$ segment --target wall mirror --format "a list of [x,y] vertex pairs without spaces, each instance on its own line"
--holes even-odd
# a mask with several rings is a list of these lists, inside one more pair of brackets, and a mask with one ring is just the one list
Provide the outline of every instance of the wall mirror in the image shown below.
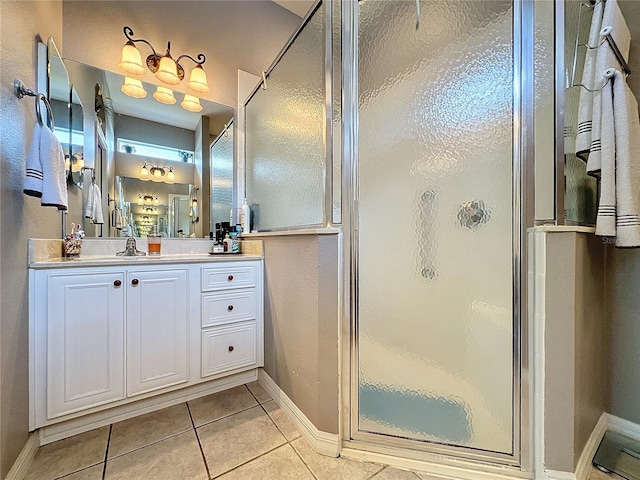
[[[189,236],[206,237],[212,229],[209,209],[204,217],[200,213],[200,205],[211,198],[211,147],[233,118],[233,108],[199,98],[202,111],[196,112],[187,110],[181,106],[184,95],[174,91],[175,102],[168,105],[157,100],[157,85],[142,82],[131,87],[130,82],[122,75],[65,59],[63,67],[68,71],[67,102],[72,104],[70,118],[71,131],[83,139],[82,143],[69,140],[70,152],[69,210],[66,215],[66,223],[80,223],[88,236],[118,237],[127,235],[146,236],[154,227],[162,234],[173,237]],[[84,216],[88,192],[87,185],[93,182],[101,189],[104,224],[100,227]],[[143,211],[138,202],[138,195],[158,195],[158,205],[151,205],[152,212]],[[60,86],[62,98],[63,81]]]

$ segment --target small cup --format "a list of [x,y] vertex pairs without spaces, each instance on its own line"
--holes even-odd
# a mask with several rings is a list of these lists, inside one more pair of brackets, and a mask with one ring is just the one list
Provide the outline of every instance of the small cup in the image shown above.
[[66,257],[74,257],[79,256],[81,252],[81,248],[82,240],[80,239],[69,238],[65,238],[64,243],[64,251]]
[[157,234],[150,234],[147,239],[148,245],[148,256],[161,256],[161,236]]

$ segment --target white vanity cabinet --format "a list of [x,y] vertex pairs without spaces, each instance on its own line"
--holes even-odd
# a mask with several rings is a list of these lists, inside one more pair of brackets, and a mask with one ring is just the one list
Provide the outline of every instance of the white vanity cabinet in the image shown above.
[[75,427],[86,416],[112,409],[118,415],[132,416],[139,404],[139,411],[153,411],[154,406],[202,395],[248,381],[243,373],[263,365],[263,260],[237,258],[233,261],[178,264],[140,261],[122,265],[63,268],[31,268],[30,273],[30,404],[32,429],[72,420]]

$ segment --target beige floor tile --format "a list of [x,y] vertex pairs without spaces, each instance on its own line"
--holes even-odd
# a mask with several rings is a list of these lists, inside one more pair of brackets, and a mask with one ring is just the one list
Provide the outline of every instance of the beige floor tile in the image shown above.
[[244,385],[193,400],[188,402],[189,407],[194,424],[197,427],[221,418],[258,405],[254,398]]
[[39,448],[24,480],[47,480],[54,479],[103,462],[105,457],[109,426],[100,428],[43,446]]
[[80,471],[67,476],[61,477],[60,480],[102,480],[102,477],[104,468],[104,464],[102,463],[97,465]]
[[291,422],[287,416],[274,401],[269,401],[262,405],[276,425],[284,435],[289,442],[301,436],[301,434],[297,427]]
[[263,480],[267,478],[271,479],[286,480],[313,480],[314,478],[308,469],[298,456],[290,445],[286,444],[228,473],[218,477],[221,480]]
[[167,438],[173,435],[184,432],[192,428],[190,417],[185,403],[167,408],[113,424],[107,457],[112,458]]
[[207,480],[207,474],[205,466],[194,431],[189,431],[118,457],[108,460],[107,463],[105,479],[110,480],[193,480]]
[[383,470],[377,474],[372,477],[372,480],[420,480],[416,473],[406,470],[399,469],[391,467],[388,467]]
[[262,386],[257,380],[253,382],[245,384],[258,401],[260,403],[264,403],[272,400],[270,395]]
[[285,443],[286,439],[282,435],[268,415],[259,407],[255,407],[198,428],[197,432],[212,476],[220,475]]
[[605,473],[592,466],[591,471],[589,476],[589,480],[612,480],[619,477]]
[[318,480],[361,480],[368,479],[384,467],[381,465],[344,458],[334,458],[315,453],[303,437],[291,442],[291,443],[314,474]]

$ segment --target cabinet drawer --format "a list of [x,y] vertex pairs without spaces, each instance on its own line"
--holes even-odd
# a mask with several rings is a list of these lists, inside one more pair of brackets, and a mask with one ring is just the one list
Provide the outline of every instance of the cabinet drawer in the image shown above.
[[203,267],[201,273],[201,283],[202,291],[208,291],[226,289],[252,287],[256,286],[256,265],[243,263],[231,263],[213,267]]
[[256,318],[256,293],[254,288],[210,293],[202,295],[202,327],[206,327],[218,324],[240,321],[253,320]]
[[202,377],[218,374],[244,367],[255,365],[257,361],[256,328],[256,322],[245,322],[245,323],[219,327],[203,330],[202,335]]

